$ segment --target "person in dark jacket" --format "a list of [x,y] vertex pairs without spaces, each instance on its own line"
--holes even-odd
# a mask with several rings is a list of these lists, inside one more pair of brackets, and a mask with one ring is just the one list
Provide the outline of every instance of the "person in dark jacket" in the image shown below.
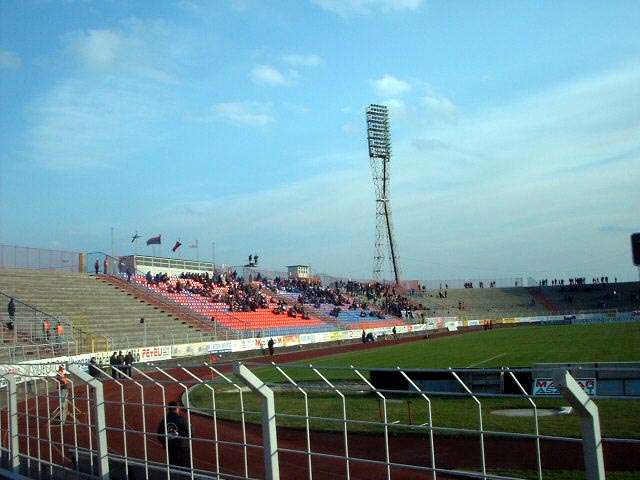
[[88,367],[88,373],[94,378],[99,378],[100,374],[99,366],[97,362],[96,357],[91,357]]
[[10,331],[14,329],[15,316],[16,310],[15,302],[13,298],[10,298],[7,308],[9,319],[7,323],[7,327]]
[[168,450],[169,460],[170,465],[174,466],[189,467],[190,465],[189,432],[187,422],[181,414],[176,402],[172,401],[167,407],[166,424],[164,418],[160,423],[157,431],[158,439],[162,446]]
[[270,356],[273,356],[274,354],[274,346],[275,342],[274,342],[273,338],[270,338],[267,344]]
[[100,266],[99,261],[100,260],[96,259],[94,265],[95,274],[97,275],[99,274],[99,270]]
[[127,376],[131,377],[132,368],[133,360],[134,360],[133,355],[131,351],[128,351],[124,358],[124,362],[125,366],[124,370]]
[[117,353],[115,352],[114,351],[109,360],[110,365],[111,369],[111,375],[113,379],[117,378],[117,367],[116,369],[117,361]]
[[119,350],[117,357],[116,356],[117,374],[117,378],[124,378],[123,374],[124,368],[124,357],[121,350],[120,352]]

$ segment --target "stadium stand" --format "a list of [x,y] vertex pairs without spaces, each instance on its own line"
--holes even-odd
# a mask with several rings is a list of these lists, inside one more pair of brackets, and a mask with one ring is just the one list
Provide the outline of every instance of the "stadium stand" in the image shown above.
[[[0,362],[10,361],[15,362],[24,361],[37,358],[50,357],[58,355],[76,353],[76,345],[70,323],[65,318],[56,318],[45,314],[17,299],[0,292],[0,302],[5,305],[4,311],[0,318],[1,322],[0,333]],[[46,321],[49,327],[48,336],[42,327]],[[55,328],[59,322],[62,326],[62,330]]]
[[540,287],[534,288],[559,310],[568,312],[575,311],[614,309],[620,311],[635,310],[640,308],[640,282],[621,282],[619,283],[606,283],[556,286],[552,287]]
[[206,319],[215,319],[211,322],[227,329],[255,334],[260,336],[283,335],[298,333],[312,333],[332,330],[336,328],[314,316],[305,319],[299,315],[292,317],[285,313],[277,314],[272,310],[278,305],[276,299],[258,286],[265,303],[260,306],[254,305],[254,309],[246,309],[242,311],[233,310],[231,306],[237,300],[230,288],[239,288],[237,282],[231,282],[230,285],[210,284],[205,285],[197,279],[191,278],[179,278],[175,276],[166,277],[160,281],[150,281],[142,275],[135,275],[131,280],[137,284],[146,287],[174,302],[195,312]]
[[[74,327],[93,336],[93,345],[84,344],[80,347],[85,350],[114,349],[126,348],[133,344],[138,345],[164,345],[173,341],[195,341],[212,339],[213,335],[199,330],[161,309],[129,294],[125,294],[111,284],[100,281],[86,274],[41,270],[17,269],[0,269],[0,291],[53,316],[60,316],[69,320]],[[143,326],[140,322],[141,317],[146,320]]]
[[[427,291],[416,297],[416,300],[424,305],[427,316],[448,316],[483,317],[512,316],[519,315],[528,316],[549,314],[550,312],[544,302],[538,301],[528,288],[469,288]],[[446,297],[442,296],[446,293]]]
[[[303,305],[305,309],[319,316],[329,322],[333,322],[339,328],[357,329],[392,326],[403,323],[401,319],[392,317],[388,315],[382,315],[382,318],[372,314],[371,310],[360,309],[348,310],[349,302],[341,303],[338,312],[335,304],[322,303],[318,306],[308,302],[304,302]],[[300,292],[290,291],[278,291],[279,297],[285,298],[289,303],[293,304],[297,303],[300,296]],[[364,311],[364,316],[360,314]]]
[[487,318],[544,315],[563,313],[575,313],[598,310],[612,310],[627,311],[640,308],[640,287],[638,282],[627,283],[568,286],[513,288],[476,288],[448,289],[444,298],[445,290],[428,290],[414,297],[415,301],[422,303],[426,316],[445,316],[452,315],[469,318]]

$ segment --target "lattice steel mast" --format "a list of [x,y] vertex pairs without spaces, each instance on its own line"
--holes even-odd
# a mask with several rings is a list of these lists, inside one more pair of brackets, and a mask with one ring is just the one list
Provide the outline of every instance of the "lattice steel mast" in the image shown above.
[[382,280],[384,263],[388,256],[393,270],[396,285],[400,280],[400,270],[397,255],[397,247],[395,242],[390,203],[390,191],[389,187],[390,175],[391,146],[388,111],[386,106],[371,104],[366,111],[368,145],[370,162],[376,197],[376,225],[375,248],[373,266],[373,276],[375,280]]

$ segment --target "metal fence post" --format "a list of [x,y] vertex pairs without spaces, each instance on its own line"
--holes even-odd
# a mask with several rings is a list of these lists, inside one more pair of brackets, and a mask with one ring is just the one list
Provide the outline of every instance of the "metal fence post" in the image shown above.
[[102,480],[110,480],[110,476],[108,454],[107,432],[106,427],[105,407],[104,394],[102,382],[94,378],[76,365],[69,365],[69,371],[78,377],[84,382],[93,387],[95,395],[95,404],[96,410],[95,415],[96,437],[96,443],[98,478]]
[[252,391],[262,399],[262,425],[264,449],[265,477],[266,480],[279,480],[279,466],[275,411],[275,405],[273,391],[248,369],[248,368],[241,364],[234,365],[234,373],[239,376]]
[[17,473],[20,466],[19,451],[18,413],[17,388],[16,376],[10,373],[7,378],[9,400],[8,409],[8,423],[10,439],[10,465],[13,471]]
[[605,480],[605,474],[602,445],[598,408],[591,398],[587,395],[567,370],[558,371],[554,376],[554,382],[559,389],[562,395],[580,415],[581,419],[582,442],[584,455],[585,469],[586,480]]

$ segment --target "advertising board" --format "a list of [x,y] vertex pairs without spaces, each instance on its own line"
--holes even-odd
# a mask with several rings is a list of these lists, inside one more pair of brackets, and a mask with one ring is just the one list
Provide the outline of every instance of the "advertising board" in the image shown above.
[[[551,378],[535,378],[533,384],[533,395],[544,396],[549,396],[560,395],[560,391]],[[595,378],[582,378],[576,380],[585,393],[589,395],[596,395],[597,388],[596,390],[597,383]]]
[[[163,346],[145,347],[136,349],[139,355],[139,361],[144,363],[145,362],[150,362],[155,361],[166,360],[171,359],[171,346]],[[135,351],[134,354],[135,357]]]

